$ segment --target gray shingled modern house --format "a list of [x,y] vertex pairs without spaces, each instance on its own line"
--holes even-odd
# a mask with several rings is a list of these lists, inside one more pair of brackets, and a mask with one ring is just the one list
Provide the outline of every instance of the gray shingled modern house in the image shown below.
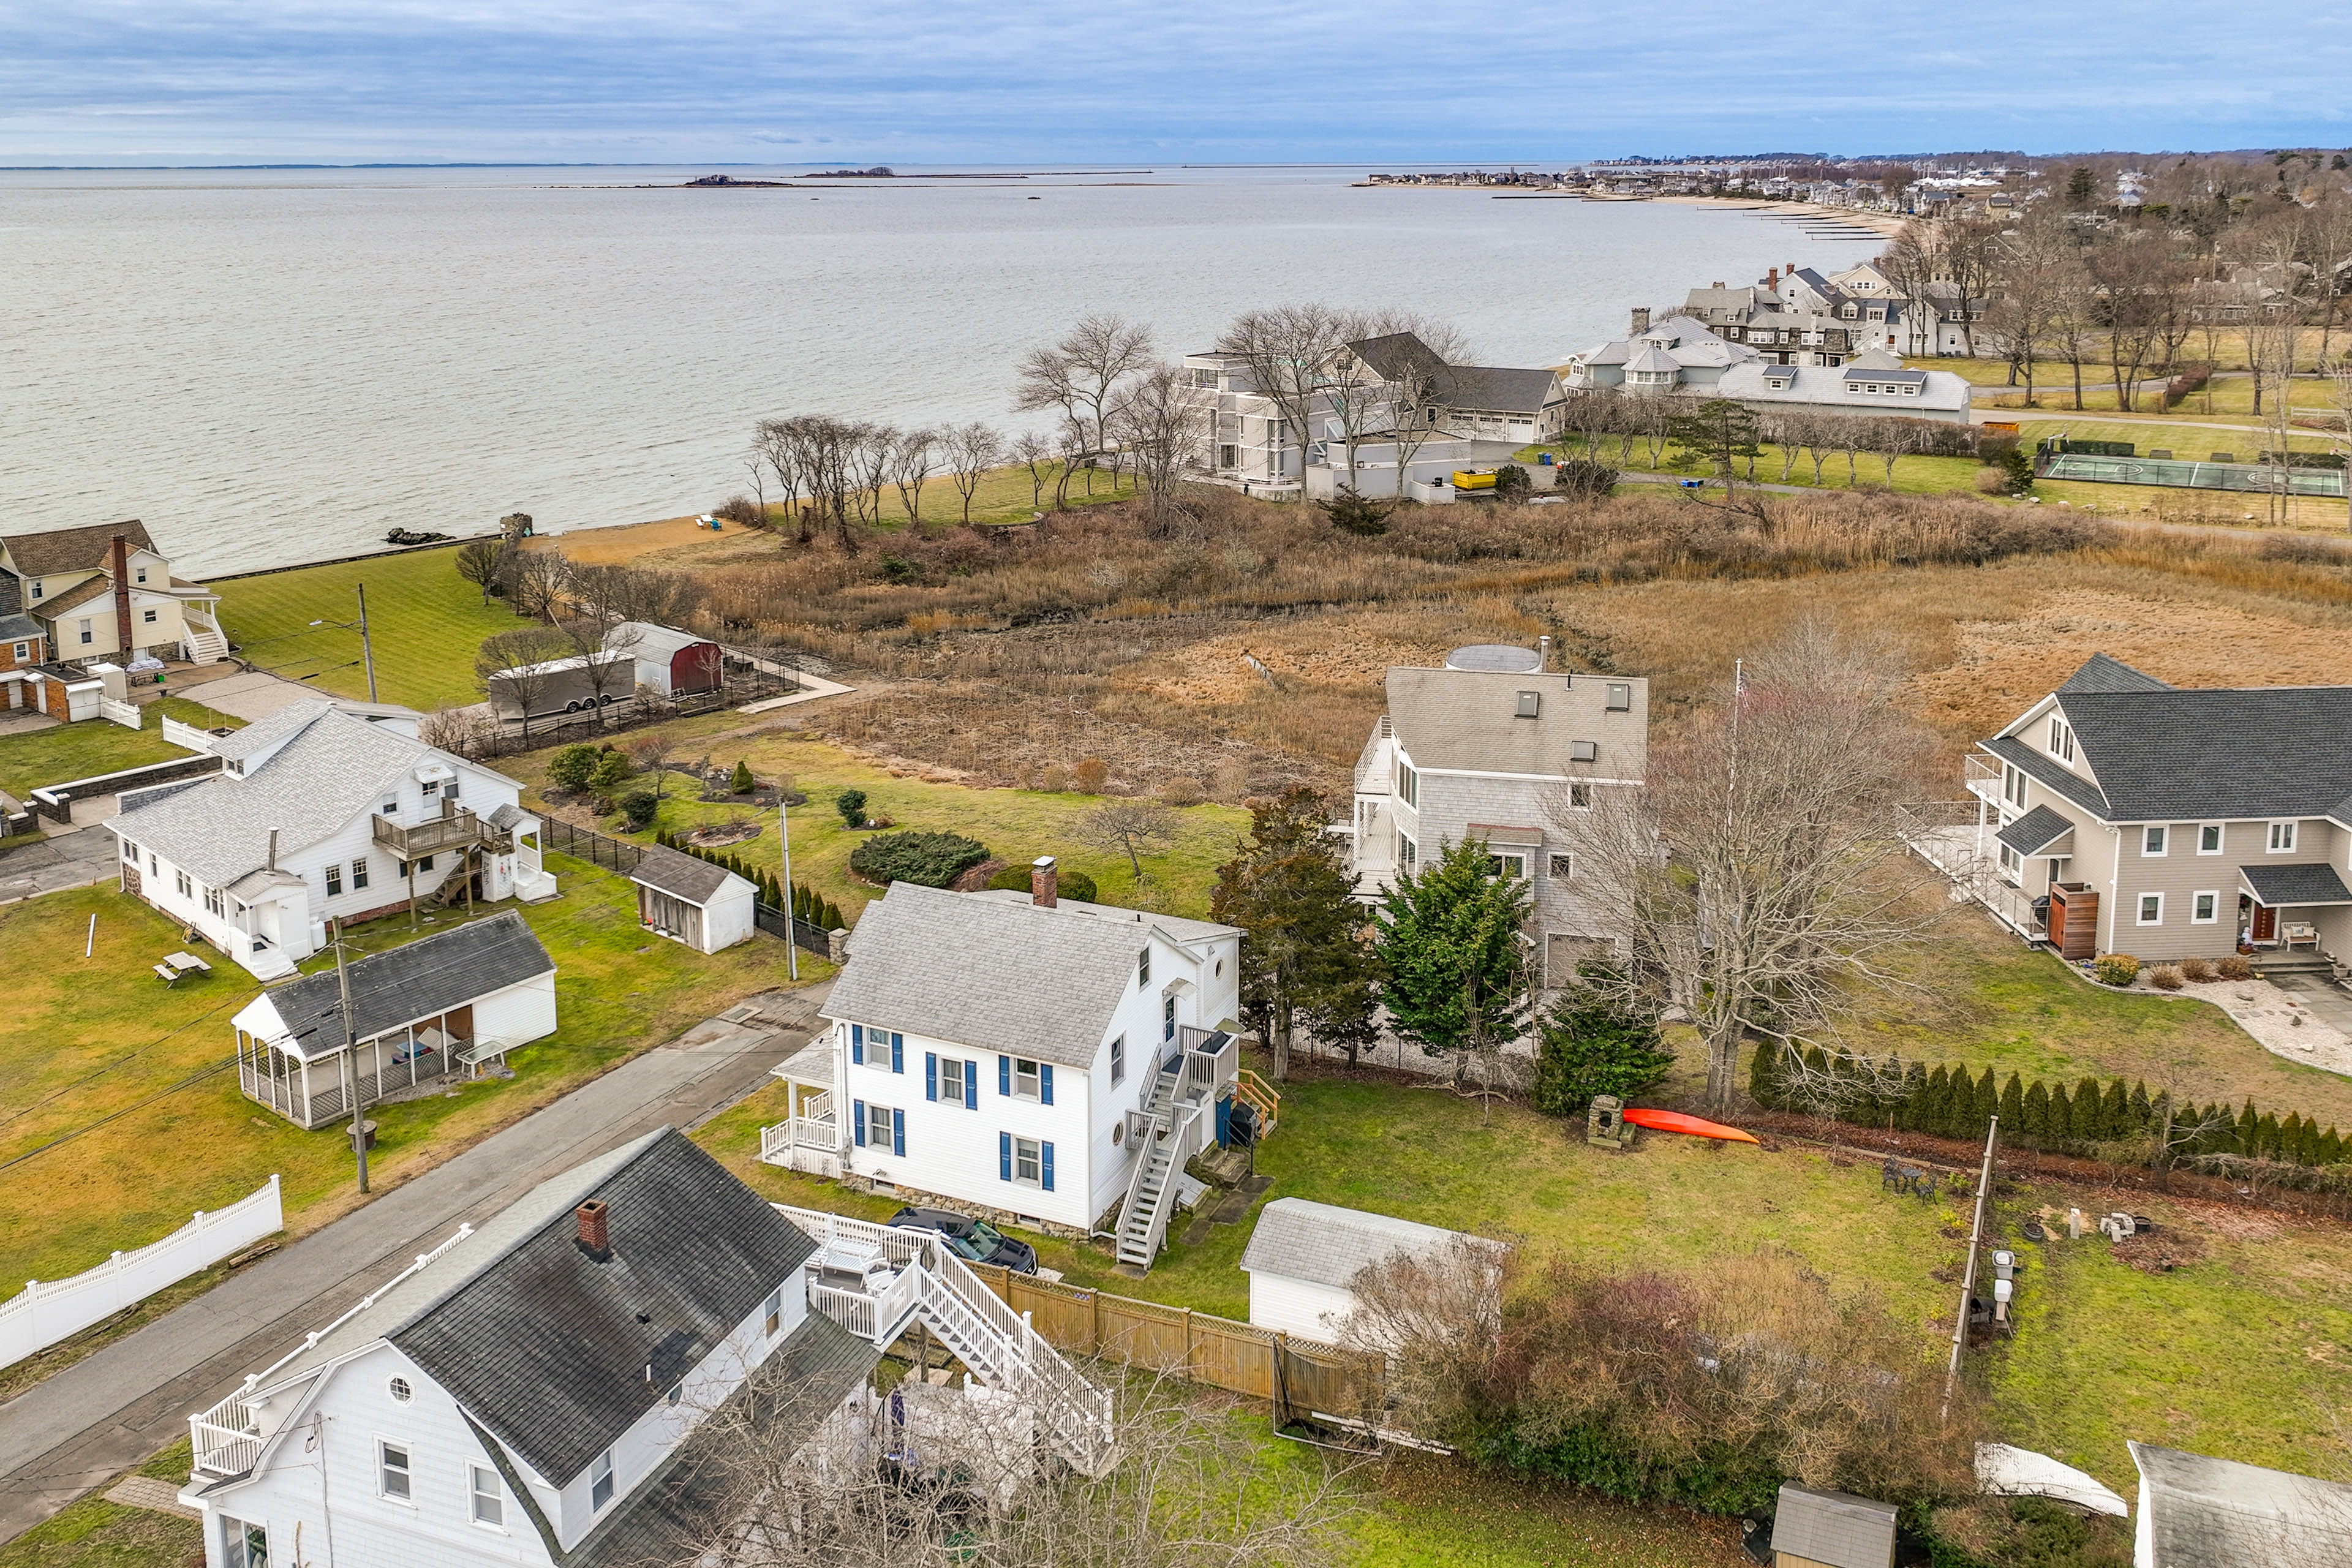
[[240,1084],[246,1095],[310,1131],[349,1114],[354,1088],[361,1104],[503,1059],[508,1051],[553,1033],[557,1026],[555,963],[518,911],[510,910],[346,963],[342,977],[331,967],[266,992],[233,1016]]
[[1647,685],[1639,676],[1550,672],[1549,637],[1538,649],[1485,644],[1453,650],[1441,668],[1394,667],[1386,673],[1387,710],[1376,723],[1355,768],[1353,820],[1335,831],[1348,834],[1360,896],[1373,900],[1402,872],[1413,871],[1452,845],[1475,838],[1486,844],[1494,873],[1528,879],[1534,907],[1529,931],[1545,986],[1570,984],[1577,962],[1615,951],[1611,914],[1583,896],[1577,874],[1576,823],[1608,790],[1641,787],[1646,768]]
[[2132,1441],[2127,1447],[2140,1472],[2134,1568],[2352,1568],[2352,1486]]
[[[811,1237],[676,1131],[666,1128],[543,1184],[479,1226],[464,1230],[192,1422],[194,1472],[180,1499],[202,1511],[207,1568],[319,1563],[608,1568],[691,1558],[724,1469],[701,1461],[739,1416],[761,1425],[784,1453],[813,1437],[869,1377],[879,1350],[811,1306],[803,1267],[816,1250]],[[747,1408],[755,1370],[781,1394]]]
[[1912,844],[2014,929],[2075,959],[2116,951],[2154,962],[2250,951],[2269,966],[2342,970],[2352,931],[2352,686],[2179,689],[2100,653],[1995,735],[1983,741],[1966,764],[1976,824],[1921,825]]

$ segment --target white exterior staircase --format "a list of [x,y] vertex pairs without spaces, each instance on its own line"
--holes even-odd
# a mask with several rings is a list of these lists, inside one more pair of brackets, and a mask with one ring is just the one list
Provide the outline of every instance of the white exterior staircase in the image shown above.
[[[1102,1475],[1114,1462],[1111,1392],[1095,1387],[1031,1326],[1026,1313],[1015,1313],[930,1232],[888,1226],[779,1204],[779,1211],[817,1241],[819,1249],[810,1261],[809,1303],[851,1331],[885,1350],[919,1321],[949,1348],[981,1384],[1012,1394],[1030,1408],[1053,1450],[1075,1469],[1089,1475]],[[865,1289],[820,1283],[825,1269],[854,1271],[862,1260],[871,1268]],[[885,1283],[878,1263],[893,1266]]]
[[192,620],[187,625],[186,647],[190,663],[199,665],[219,662],[228,658],[228,645],[221,631]]
[[1141,1150],[1117,1226],[1117,1251],[1119,1263],[1147,1271],[1156,1259],[1174,1214],[1182,1169],[1213,1136],[1216,1101],[1237,1080],[1239,1043],[1229,1030],[1212,1031],[1188,1026],[1181,1030],[1176,1053],[1164,1060],[1142,1108],[1129,1117],[1130,1144]]

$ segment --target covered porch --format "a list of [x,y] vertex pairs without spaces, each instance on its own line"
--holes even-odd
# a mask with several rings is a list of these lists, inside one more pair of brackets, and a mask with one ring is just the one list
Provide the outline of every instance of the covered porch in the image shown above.
[[2335,961],[2328,937],[2346,921],[2340,911],[2352,908],[2352,891],[2333,866],[2326,863],[2241,866],[2237,916],[2237,946],[2254,954],[2259,968],[2293,967],[2334,968]]
[[786,1120],[761,1129],[761,1161],[789,1169],[831,1177],[841,1175],[841,1132],[834,1110],[834,1039],[830,1030],[770,1071],[786,1086]]
[[349,1115],[355,1089],[359,1104],[371,1105],[397,1091],[428,1084],[460,1070],[476,1073],[490,1054],[476,1053],[473,1009],[470,1005],[417,1019],[360,1041],[348,1051],[339,1043],[310,1056],[291,1039],[268,1040],[238,1026],[236,1034],[240,1085],[248,1097],[272,1109],[309,1131]]

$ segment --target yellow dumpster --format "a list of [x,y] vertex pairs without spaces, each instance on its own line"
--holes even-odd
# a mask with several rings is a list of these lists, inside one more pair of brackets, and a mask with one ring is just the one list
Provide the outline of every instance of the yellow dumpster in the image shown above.
[[1455,489],[1462,490],[1484,490],[1496,489],[1497,476],[1495,471],[1455,470],[1453,475],[1453,483]]

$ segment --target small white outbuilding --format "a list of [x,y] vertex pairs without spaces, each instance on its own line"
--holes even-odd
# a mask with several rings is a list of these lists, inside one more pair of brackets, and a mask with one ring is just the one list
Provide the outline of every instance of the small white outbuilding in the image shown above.
[[1500,1252],[1500,1244],[1444,1228],[1299,1198],[1281,1198],[1265,1205],[1239,1265],[1250,1278],[1250,1324],[1324,1342],[1337,1342],[1358,1305],[1351,1283],[1363,1269],[1401,1254],[1434,1257],[1459,1241],[1471,1241]]
[[648,847],[628,879],[638,886],[641,925],[707,954],[751,939],[755,923],[756,889],[751,882],[719,865],[660,846]]

